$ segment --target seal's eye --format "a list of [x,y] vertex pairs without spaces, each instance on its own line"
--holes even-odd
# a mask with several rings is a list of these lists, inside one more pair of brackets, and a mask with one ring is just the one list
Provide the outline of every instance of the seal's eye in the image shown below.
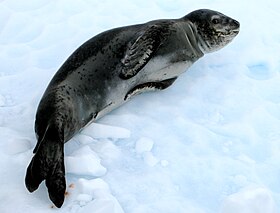
[[213,18],[212,21],[213,24],[218,24],[219,23],[219,19],[217,18]]

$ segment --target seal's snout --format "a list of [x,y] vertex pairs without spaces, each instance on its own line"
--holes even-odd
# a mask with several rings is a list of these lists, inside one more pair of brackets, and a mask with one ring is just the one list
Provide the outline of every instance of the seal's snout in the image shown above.
[[240,25],[241,24],[237,21],[233,19],[232,19],[230,23],[231,26],[233,30],[239,31]]

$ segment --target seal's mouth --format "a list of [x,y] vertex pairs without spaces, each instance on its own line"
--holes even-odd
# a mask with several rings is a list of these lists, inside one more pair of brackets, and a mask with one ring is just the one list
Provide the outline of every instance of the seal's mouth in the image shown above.
[[239,32],[239,28],[235,29],[228,29],[220,31],[217,31],[217,35],[220,36],[224,37],[231,36],[236,36]]
[[231,36],[231,35],[235,36],[239,33],[240,29],[240,23],[237,21],[233,19],[229,22],[229,24],[228,29],[227,29],[223,32],[224,36]]
[[234,34],[238,34],[239,33],[239,29],[240,28],[231,30],[232,33]]
[[218,36],[224,36],[222,37],[229,36],[235,36],[239,33],[240,29],[240,23],[237,21],[233,19],[229,19],[227,23],[219,29],[215,29],[216,32]]

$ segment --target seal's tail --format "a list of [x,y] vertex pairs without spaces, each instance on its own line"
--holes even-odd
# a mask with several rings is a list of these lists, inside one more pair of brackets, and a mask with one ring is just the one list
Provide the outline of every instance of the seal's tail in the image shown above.
[[61,207],[64,201],[64,197],[66,188],[65,175],[63,142],[59,140],[55,133],[58,132],[54,129],[48,128],[44,138],[36,148],[36,152],[31,161],[27,169],[25,180],[26,188],[31,192],[35,191],[43,180],[46,180],[46,185],[48,189],[49,196],[52,201],[57,207]]

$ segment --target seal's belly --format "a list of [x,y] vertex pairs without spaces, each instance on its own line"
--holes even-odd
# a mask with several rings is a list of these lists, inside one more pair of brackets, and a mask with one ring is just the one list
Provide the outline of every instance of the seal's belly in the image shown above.
[[120,106],[126,102],[125,97],[130,90],[136,86],[144,83],[151,82],[158,82],[177,77],[188,69],[193,63],[189,61],[184,61],[173,63],[171,63],[169,58],[163,57],[157,57],[151,60],[136,76],[126,80],[120,79],[119,76],[116,76],[117,79],[113,79],[114,83],[110,82],[115,86],[111,86],[105,89],[107,90],[105,99],[106,99],[105,104],[102,109],[99,110],[97,115],[94,120],[96,120],[102,117]]
[[161,81],[172,78],[177,77],[184,72],[192,65],[192,61],[183,61],[172,63],[169,58],[157,57],[149,62],[140,72],[141,72],[139,76],[140,81],[144,81],[141,83],[148,82],[154,82]]
[[126,94],[129,90],[131,86],[132,82],[120,79],[114,79],[119,83],[114,82],[114,86],[110,86],[106,88],[104,88],[106,91],[106,93],[104,97],[103,96],[104,101],[105,99],[103,107],[99,109],[97,114],[94,120],[96,120],[102,117],[120,106],[125,103],[125,96]]

